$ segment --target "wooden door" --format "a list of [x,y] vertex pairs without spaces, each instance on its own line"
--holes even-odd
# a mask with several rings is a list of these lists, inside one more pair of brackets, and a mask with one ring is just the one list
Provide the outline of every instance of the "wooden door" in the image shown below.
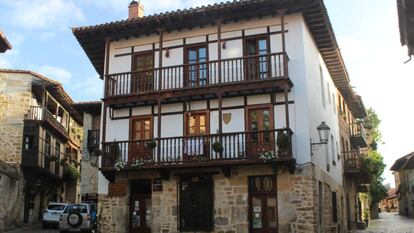
[[211,177],[206,177],[197,181],[190,180],[180,181],[180,231],[191,231],[193,232],[198,231],[211,231],[213,224],[213,185]]
[[186,159],[193,159],[198,156],[205,156],[209,155],[209,144],[210,146],[209,140],[206,136],[209,130],[209,121],[208,112],[203,111],[201,112],[196,112],[186,113],[185,122],[186,130],[185,128],[186,137],[184,141],[184,153]]
[[129,145],[129,160],[127,160],[131,162],[137,159],[149,159],[152,155],[152,149],[148,147],[148,143],[152,141],[152,118],[148,116],[149,117],[139,117],[131,119],[131,133],[130,137],[131,141]]
[[247,125],[248,133],[247,137],[248,143],[247,149],[248,153],[248,156],[257,156],[258,153],[269,151],[274,151],[274,137],[275,139],[274,133],[268,130],[273,129],[273,115],[270,108],[259,108],[255,109],[249,109],[248,112],[248,127]]
[[154,90],[154,77],[153,79],[154,74],[153,69],[154,65],[154,61],[153,52],[147,53],[138,53],[134,54],[132,73],[131,80],[131,93],[138,93],[152,91]]
[[277,197],[276,192],[275,177],[271,176],[259,176],[255,177],[249,177],[249,218],[250,232],[255,233],[265,233],[278,232],[278,216]]
[[152,209],[151,196],[147,195],[139,195],[135,196],[131,196],[130,199],[130,232],[133,233],[151,233],[151,225]]
[[268,41],[266,37],[258,37],[254,38],[248,39],[245,42],[245,55],[249,57],[246,61],[245,66],[247,70],[246,72],[247,78],[245,79],[249,80],[264,79],[268,77],[269,66],[268,57],[264,55],[268,54],[269,49],[268,46]]
[[207,68],[207,47],[204,45],[200,46],[195,46],[187,48],[186,55],[186,59],[185,63],[188,64],[186,68],[186,86],[189,87],[203,86],[207,84],[208,69]]

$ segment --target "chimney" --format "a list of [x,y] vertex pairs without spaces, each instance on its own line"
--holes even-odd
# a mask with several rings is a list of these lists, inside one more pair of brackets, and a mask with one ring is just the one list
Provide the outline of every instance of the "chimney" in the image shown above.
[[129,20],[138,18],[142,18],[144,15],[144,8],[143,4],[140,3],[140,1],[135,1],[135,0],[131,2],[129,6],[129,16],[128,18]]

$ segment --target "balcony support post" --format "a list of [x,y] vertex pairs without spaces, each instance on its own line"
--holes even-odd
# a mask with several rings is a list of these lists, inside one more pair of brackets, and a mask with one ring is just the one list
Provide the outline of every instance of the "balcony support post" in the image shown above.
[[161,90],[162,80],[162,70],[163,52],[163,41],[164,29],[160,28],[161,29],[157,29],[157,30],[159,34],[159,57],[158,68],[159,72],[158,77],[158,90]]
[[290,129],[290,125],[289,112],[289,101],[288,94],[288,90],[287,86],[284,90],[285,107],[285,112],[286,128],[289,129]]
[[158,110],[157,113],[157,158],[158,162],[161,162],[161,143],[161,123],[162,125],[161,116],[161,99],[157,101]]
[[281,32],[282,47],[283,57],[283,74],[286,78],[288,75],[288,68],[287,63],[288,59],[286,53],[286,44],[285,25],[285,16],[286,10],[284,9],[280,10],[277,12],[280,14]]
[[[223,123],[222,114],[222,95],[220,92],[218,95],[218,100],[219,114],[218,112],[219,116],[218,118],[219,122],[219,140],[221,144],[222,142],[222,130],[223,126],[222,121]],[[220,158],[222,158],[222,153],[219,154]]]
[[218,58],[218,83],[222,84],[221,83],[222,73],[221,67],[222,49],[222,41],[221,37],[222,29],[222,19],[218,19],[220,20],[217,20],[217,46],[218,52],[217,50]]

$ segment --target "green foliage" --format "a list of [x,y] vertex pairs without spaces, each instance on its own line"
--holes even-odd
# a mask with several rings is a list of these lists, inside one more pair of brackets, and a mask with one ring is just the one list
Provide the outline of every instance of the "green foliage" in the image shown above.
[[379,124],[380,126],[381,121],[378,116],[376,112],[371,108],[370,107],[367,111],[368,115],[368,117],[367,117],[371,127],[370,131],[369,129],[370,137],[371,141],[377,143],[381,143],[382,141],[382,137],[381,133],[379,129]]
[[383,180],[382,175],[386,166],[384,162],[383,156],[377,151],[377,145],[382,142],[382,136],[379,127],[381,121],[375,111],[371,107],[368,111],[368,119],[371,128],[369,132],[371,142],[371,146],[368,151],[368,156],[363,156],[362,161],[362,168],[366,171],[369,176],[370,180],[369,192],[371,197],[371,206],[375,207],[379,202],[387,196],[387,191],[384,185],[382,184]]
[[80,177],[80,174],[76,167],[68,163],[65,163],[63,169],[63,179],[68,182],[73,182],[73,183],[77,182]]

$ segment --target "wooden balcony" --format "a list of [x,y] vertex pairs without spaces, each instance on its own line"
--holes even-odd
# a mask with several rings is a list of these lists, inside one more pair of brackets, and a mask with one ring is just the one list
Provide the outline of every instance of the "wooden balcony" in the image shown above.
[[[188,64],[158,68],[137,72],[130,72],[113,74],[106,76],[105,89],[105,98],[107,103],[119,102],[112,99],[118,97],[131,97],[130,101],[137,101],[136,95],[140,96],[139,100],[146,101],[158,98],[160,95],[164,98],[175,97],[173,98],[195,95],[204,95],[211,94],[217,91],[215,88],[222,88],[219,90],[232,92],[253,90],[260,89],[288,89],[293,85],[288,76],[288,57],[286,53],[274,53],[268,54],[210,61],[204,63]],[[221,87],[228,86],[228,89]]]
[[[101,170],[115,170],[115,163],[125,162],[125,169],[131,170],[138,169],[155,169],[159,168],[210,167],[225,166],[243,164],[262,164],[266,162],[276,163],[281,162],[294,162],[295,161],[292,155],[291,138],[293,132],[289,129],[276,129],[264,131],[227,133],[187,137],[172,137],[157,139],[134,141],[119,141],[104,143]],[[285,140],[279,140],[280,147],[276,144],[278,135],[284,135]],[[222,151],[217,150],[217,145],[221,145]],[[268,155],[268,159],[263,158]],[[142,163],[137,166],[137,163]]]
[[362,155],[360,151],[358,150],[355,150],[351,151],[347,151],[343,152],[344,160],[344,169],[345,173],[349,174],[356,173],[360,173],[361,171],[361,157]]
[[88,130],[87,139],[87,147],[90,153],[94,151],[95,149],[99,148],[100,142],[100,130]]
[[45,148],[43,151],[38,149],[28,150],[24,150],[22,154],[22,167],[28,169],[32,169],[30,170],[36,171],[40,174],[47,175],[56,179],[61,179],[63,174],[63,168],[60,163],[60,160],[65,157],[65,154],[58,152],[55,147],[50,146],[46,146],[48,149]]
[[369,144],[366,130],[363,124],[364,123],[355,123],[350,125],[351,141],[354,147],[359,148],[364,148],[368,147]]
[[58,133],[66,139],[70,138],[69,137],[67,123],[63,121],[63,123],[61,122],[62,120],[59,121],[56,116],[55,116],[51,113],[45,108],[41,106],[30,106],[29,111],[26,113],[25,118],[26,121],[34,121],[44,123],[44,125],[49,127],[51,129]]

